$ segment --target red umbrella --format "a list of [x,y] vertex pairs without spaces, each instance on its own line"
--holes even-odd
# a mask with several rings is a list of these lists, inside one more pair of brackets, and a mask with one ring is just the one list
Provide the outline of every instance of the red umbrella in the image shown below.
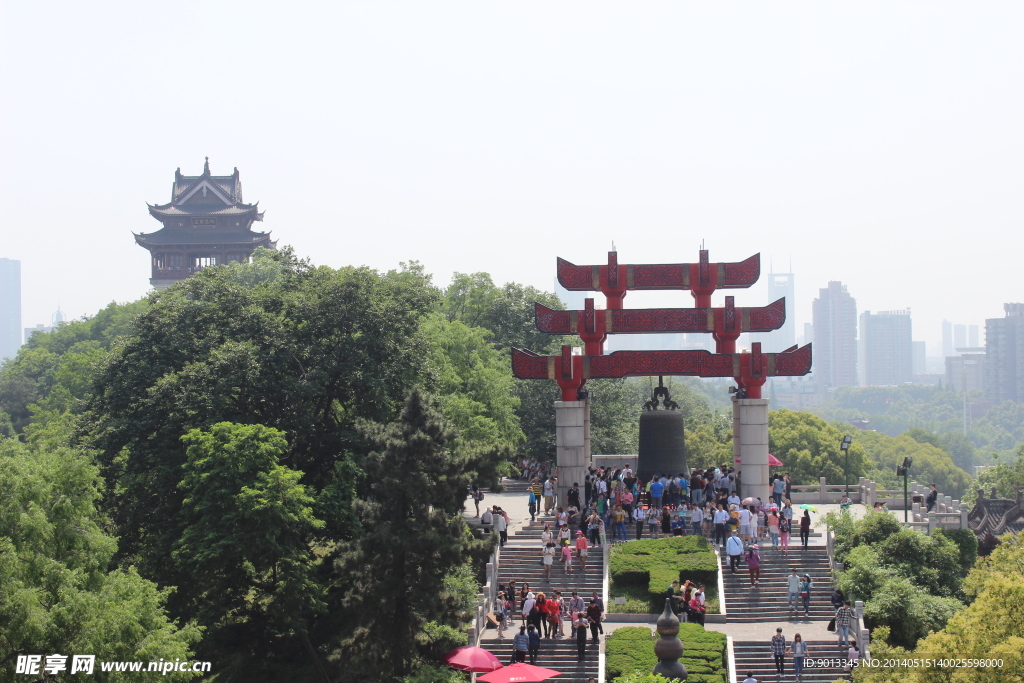
[[533,683],[544,681],[562,673],[553,670],[524,663],[515,663],[477,678],[480,681],[484,681],[488,683]]
[[445,655],[444,660],[450,667],[461,670],[480,673],[493,671],[504,667],[497,657],[483,648],[471,646],[463,646],[452,650]]
[[[773,455],[769,454],[768,458],[768,462],[769,466],[774,467],[778,467],[783,465],[783,463]],[[735,456],[734,460],[736,464],[741,464],[741,460],[740,456]]]

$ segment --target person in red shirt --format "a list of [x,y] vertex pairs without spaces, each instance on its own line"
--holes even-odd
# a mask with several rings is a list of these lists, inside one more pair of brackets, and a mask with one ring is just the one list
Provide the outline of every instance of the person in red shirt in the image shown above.
[[576,538],[575,547],[580,563],[580,570],[585,571],[586,562],[589,546],[588,541],[581,531],[576,531]]

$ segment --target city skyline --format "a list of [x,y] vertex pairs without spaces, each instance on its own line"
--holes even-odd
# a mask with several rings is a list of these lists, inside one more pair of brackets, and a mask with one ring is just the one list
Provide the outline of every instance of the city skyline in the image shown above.
[[[68,6],[55,19],[43,4],[5,5],[0,51],[20,68],[5,71],[0,184],[0,256],[22,261],[23,327],[46,322],[58,301],[71,319],[93,314],[109,302],[135,300],[147,293],[151,262],[130,235],[154,229],[145,204],[165,201],[169,172],[198,173],[206,156],[217,175],[239,167],[249,196],[268,210],[262,229],[317,264],[388,269],[415,258],[444,286],[454,272],[488,271],[498,283],[514,281],[548,290],[555,257],[598,263],[614,241],[623,259],[636,263],[692,261],[703,242],[714,260],[738,260],[760,251],[764,266],[793,262],[797,329],[810,319],[813,294],[832,280],[844,282],[865,310],[914,309],[916,335],[935,357],[943,319],[980,328],[1008,302],[1024,300],[1010,243],[1021,230],[1024,97],[1015,85],[1024,79],[1024,63],[1016,58],[1024,8],[1010,3],[937,9],[924,2],[737,7],[659,3],[627,8],[603,3],[503,7],[444,2],[393,12],[387,4],[338,3],[306,23],[273,3],[225,3],[184,8],[169,19],[159,7],[102,1],[107,19],[98,22],[97,6]],[[167,100],[168,87],[184,78],[177,53],[194,48],[204,63],[231,63],[231,87],[260,101],[195,119]],[[225,85],[217,79],[189,78],[189,104],[219,101]],[[692,305],[677,297],[664,300],[631,295],[626,306]],[[767,305],[764,276],[737,304]]]

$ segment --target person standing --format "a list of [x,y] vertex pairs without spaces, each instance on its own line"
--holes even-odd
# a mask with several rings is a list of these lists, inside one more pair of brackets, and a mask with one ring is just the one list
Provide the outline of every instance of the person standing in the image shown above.
[[784,670],[785,666],[784,661],[787,647],[785,638],[781,627],[776,629],[776,633],[771,640],[771,649],[778,677],[781,679],[785,674]]
[[671,536],[671,513],[667,505],[661,509],[661,527],[662,535],[667,538]]
[[653,539],[660,538],[659,530],[660,524],[660,513],[656,507],[650,507],[647,512],[647,520],[650,536]]
[[570,545],[567,538],[561,546],[561,558],[563,562],[563,574],[573,573],[573,549]]
[[503,547],[508,540],[507,527],[507,523],[504,517],[499,511],[493,515],[493,520],[494,528],[499,534],[499,544]]
[[811,525],[810,510],[805,510],[803,515],[800,520],[800,535],[802,546],[805,550],[808,546]]
[[835,614],[836,624],[836,629],[839,645],[845,647],[849,645],[849,628],[854,619],[855,615],[849,601],[845,601],[841,607],[837,609]]
[[804,574],[799,586],[799,593],[804,611],[804,617],[809,619],[810,590],[814,587],[809,574]]
[[584,661],[587,642],[587,633],[589,624],[586,615],[583,611],[573,612],[573,620],[572,624],[576,639],[578,662]]
[[750,583],[751,587],[757,587],[760,574],[760,561],[758,544],[751,545],[746,554],[746,560],[750,576]]
[[614,530],[613,538],[617,541],[623,542],[628,541],[628,537],[626,527],[626,522],[627,514],[623,509],[621,505],[616,505],[612,514],[613,518]]
[[532,621],[532,614],[537,602],[535,594],[532,591],[527,593],[526,598],[523,602],[521,608],[521,615],[523,626]]
[[784,476],[785,489],[784,493],[786,501],[791,501],[792,497],[791,493],[792,481],[788,472]]
[[640,504],[634,506],[632,513],[632,517],[636,526],[636,540],[641,540],[644,522],[646,517],[646,513]]
[[513,663],[525,663],[530,646],[530,639],[527,633],[527,627],[524,625],[520,627],[520,631],[513,639]]
[[581,508],[579,484],[575,481],[567,493],[567,500],[568,506],[579,509]]
[[574,590],[570,599],[568,608],[570,613],[574,614],[577,613],[584,613],[586,610],[586,604],[583,598],[578,595],[578,591]]
[[743,543],[735,530],[726,542],[726,551],[729,557],[731,573],[736,574],[742,558],[744,550]]
[[471,490],[470,494],[475,506],[475,515],[478,519],[480,516],[480,503],[484,498],[483,494],[475,483],[471,485]]
[[485,533],[490,533],[493,527],[493,514],[490,508],[485,507],[484,511],[480,518],[481,525]]
[[545,523],[543,530],[540,536],[540,540],[542,548],[546,546],[548,542],[552,540],[554,536],[548,523]]
[[936,504],[938,495],[936,484],[932,483],[930,486],[930,490],[928,494],[926,499],[927,507],[927,511],[930,513]]
[[795,567],[791,567],[791,573],[787,578],[787,590],[788,596],[787,601],[790,611],[797,612],[799,603],[798,602],[800,587],[800,578]]
[[738,511],[739,521],[739,532],[741,539],[744,543],[749,543],[751,540],[751,522],[753,515],[752,506],[744,506]]
[[807,655],[807,645],[803,642],[800,633],[795,633],[791,649],[794,661],[794,673],[797,681],[801,681],[802,677],[802,670],[805,656]]
[[651,497],[651,503],[652,507],[661,508],[665,487],[661,482],[656,475],[652,480],[649,486],[649,490]]
[[781,476],[777,476],[774,480],[772,487],[772,498],[778,507],[782,507],[782,499],[786,489],[785,481]]

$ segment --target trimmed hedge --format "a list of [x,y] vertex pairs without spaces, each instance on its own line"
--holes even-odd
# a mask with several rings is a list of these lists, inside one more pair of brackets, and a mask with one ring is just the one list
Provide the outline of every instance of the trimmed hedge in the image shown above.
[[633,541],[614,546],[610,560],[610,575],[613,582],[622,585],[646,586],[654,612],[661,612],[667,588],[676,578],[682,582],[689,580],[698,585],[717,586],[718,574],[718,559],[711,546],[703,536],[681,536],[664,539],[653,539]]
[[[688,672],[687,683],[724,683],[728,678],[725,664],[726,636],[721,633],[706,630],[698,624],[681,623],[679,636],[684,646],[684,653],[681,659]],[[658,661],[652,649],[657,636],[648,626],[620,628],[609,634],[606,640],[606,675],[610,679],[636,672],[650,672]]]

